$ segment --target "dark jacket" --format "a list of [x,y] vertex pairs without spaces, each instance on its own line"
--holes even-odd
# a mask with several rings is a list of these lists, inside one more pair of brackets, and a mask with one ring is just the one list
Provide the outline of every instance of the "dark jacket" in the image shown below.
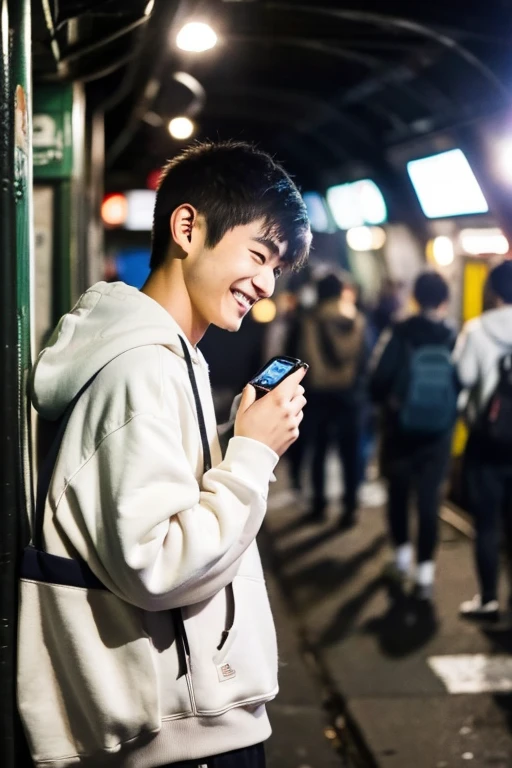
[[398,412],[390,407],[391,396],[397,387],[397,379],[401,376],[407,376],[410,352],[423,346],[432,345],[442,345],[451,351],[455,347],[456,333],[445,321],[435,321],[423,315],[416,315],[395,325],[388,335],[384,334],[376,349],[371,368],[370,383],[370,395],[373,401],[383,406],[383,441],[386,449],[393,453],[400,450],[399,443],[411,447],[418,442],[422,443],[428,440],[436,439],[436,436],[413,436],[403,434],[398,423]]
[[395,325],[390,334],[381,338],[375,353],[370,380],[370,391],[372,399],[375,403],[385,404],[391,393],[398,373],[406,369],[410,352],[423,346],[432,345],[444,345],[451,351],[455,347],[456,335],[453,329],[443,321],[435,321],[423,315],[416,315]]

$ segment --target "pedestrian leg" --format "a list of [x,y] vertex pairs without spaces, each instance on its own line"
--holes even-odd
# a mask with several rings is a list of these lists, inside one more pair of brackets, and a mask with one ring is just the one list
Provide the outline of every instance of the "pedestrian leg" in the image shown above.
[[435,568],[434,558],[438,537],[438,519],[442,488],[448,466],[451,444],[451,434],[426,445],[424,449],[418,451],[415,471],[417,494],[418,524],[417,563],[416,574],[416,596],[422,599],[429,600],[433,598],[433,591]]
[[510,611],[512,611],[512,468],[507,467],[505,471],[505,488],[502,513],[503,517],[503,537],[504,541],[503,552],[506,567],[508,595],[508,606]]
[[402,580],[408,575],[412,561],[412,546],[409,535],[409,505],[412,482],[412,462],[409,456],[402,455],[389,458],[388,471],[388,504],[387,508],[389,532],[395,551],[394,563],[390,573]]
[[336,427],[336,440],[344,477],[344,509],[340,524],[342,528],[348,528],[355,524],[357,507],[357,493],[361,477],[360,470],[361,415],[359,406],[341,408]]
[[484,464],[480,459],[468,465],[469,499],[476,529],[475,556],[480,589],[480,595],[461,604],[460,609],[461,615],[467,618],[495,618],[498,614],[497,589],[499,563],[500,519],[503,501],[504,486],[498,467]]

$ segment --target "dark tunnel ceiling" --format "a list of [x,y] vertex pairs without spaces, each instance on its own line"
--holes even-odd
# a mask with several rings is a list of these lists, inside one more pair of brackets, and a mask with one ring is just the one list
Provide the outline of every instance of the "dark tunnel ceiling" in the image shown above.
[[[110,177],[131,184],[143,183],[146,174],[181,148],[167,133],[167,120],[196,104],[190,90],[174,78],[176,72],[190,73],[201,85],[205,93],[197,116],[198,138],[241,138],[255,141],[278,156],[307,186],[358,168],[381,166],[389,147],[507,109],[512,95],[512,0],[323,0],[268,2],[261,0],[209,0],[205,2],[156,0],[150,17],[144,15],[149,0],[33,0],[34,28],[34,75],[36,80],[84,80],[91,107],[106,110],[107,165]],[[182,53],[169,44],[170,34],[192,17],[209,21],[219,34],[219,44],[211,51],[197,55]]]

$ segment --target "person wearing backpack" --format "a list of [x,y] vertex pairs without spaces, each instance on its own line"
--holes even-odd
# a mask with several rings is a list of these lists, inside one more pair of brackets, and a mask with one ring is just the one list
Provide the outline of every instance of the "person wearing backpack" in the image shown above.
[[[502,525],[506,539],[508,560],[512,560],[512,262],[508,259],[491,269],[486,289],[486,303],[489,308],[479,317],[468,322],[459,337],[454,355],[461,384],[469,391],[469,402],[473,409],[465,458],[465,474],[468,505],[475,522],[476,533],[475,548],[476,564],[481,593],[461,604],[460,613],[464,618],[496,620],[500,615],[497,591],[500,548],[500,529]],[[512,608],[512,586],[508,604]]]
[[441,489],[449,461],[452,432],[456,417],[458,388],[451,355],[455,342],[455,332],[446,322],[449,297],[449,286],[440,274],[429,270],[419,275],[414,286],[414,296],[419,308],[419,313],[399,323],[382,336],[375,351],[371,366],[370,389],[372,399],[383,407],[382,422],[383,432],[381,444],[382,470],[388,482],[388,525],[394,549],[394,562],[388,567],[388,574],[403,584],[411,574],[413,551],[409,529],[409,513],[412,491],[415,490],[419,521],[414,582],[414,595],[421,600],[432,600],[435,570],[434,556],[437,542],[437,521]]

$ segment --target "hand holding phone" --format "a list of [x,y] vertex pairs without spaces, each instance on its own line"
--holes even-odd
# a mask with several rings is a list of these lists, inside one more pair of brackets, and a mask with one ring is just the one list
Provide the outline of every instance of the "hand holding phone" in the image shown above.
[[304,389],[300,383],[307,370],[307,365],[298,360],[288,358],[294,362],[282,368],[273,366],[274,359],[269,362],[244,389],[235,424],[235,435],[247,437],[263,442],[281,457],[299,435],[299,426],[303,416],[303,409],[305,404]]
[[297,370],[303,368],[307,371],[309,366],[299,359],[287,356],[277,356],[272,358],[268,362],[249,382],[257,391],[256,399],[258,399],[276,387],[286,378]]

